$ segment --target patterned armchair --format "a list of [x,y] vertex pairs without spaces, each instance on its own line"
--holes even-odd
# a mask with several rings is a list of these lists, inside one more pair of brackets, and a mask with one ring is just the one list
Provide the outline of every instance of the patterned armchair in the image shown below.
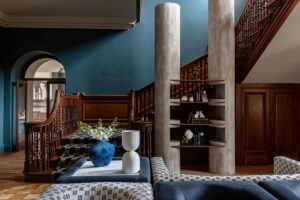
[[96,182],[92,183],[84,183],[62,184],[53,184],[47,188],[47,190],[37,199],[42,200],[55,200],[60,199],[69,200],[80,199],[84,200],[89,199],[115,199],[120,200],[118,199],[137,200],[153,200],[153,196],[152,187],[150,183],[137,183],[115,182]]
[[274,157],[274,174],[280,175],[287,174],[300,174],[300,162],[286,157],[280,156],[276,156],[278,157]]
[[275,175],[259,175],[237,176],[203,176],[195,175],[179,174],[173,173],[167,169],[162,158],[160,157],[153,157],[151,160],[152,169],[152,173],[153,183],[162,182],[185,181],[251,181],[257,183],[262,181],[277,180],[300,180],[300,166],[299,162],[286,158],[282,157],[276,157],[275,160],[274,167]]

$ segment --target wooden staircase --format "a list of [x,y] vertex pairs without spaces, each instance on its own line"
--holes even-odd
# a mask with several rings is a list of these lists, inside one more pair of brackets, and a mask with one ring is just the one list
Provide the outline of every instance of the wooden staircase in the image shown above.
[[236,38],[236,82],[241,83],[250,71],[257,61],[263,52],[280,28],[286,19],[299,1],[297,0],[249,0],[239,21],[236,26],[235,30]]

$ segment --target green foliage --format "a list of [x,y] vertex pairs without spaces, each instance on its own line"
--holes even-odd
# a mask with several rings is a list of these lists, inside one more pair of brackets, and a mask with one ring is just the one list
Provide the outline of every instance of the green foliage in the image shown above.
[[109,140],[115,134],[117,127],[120,124],[117,122],[117,118],[116,116],[110,126],[106,127],[104,127],[101,119],[100,118],[95,126],[94,126],[84,123],[80,121],[78,122],[78,126],[80,131],[89,135],[96,139],[101,140],[106,139],[104,140]]

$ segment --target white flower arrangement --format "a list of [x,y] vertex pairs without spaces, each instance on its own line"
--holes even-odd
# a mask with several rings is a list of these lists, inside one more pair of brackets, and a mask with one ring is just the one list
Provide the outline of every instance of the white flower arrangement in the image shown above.
[[99,119],[97,124],[94,127],[86,123],[80,121],[78,122],[78,126],[80,131],[89,135],[96,139],[100,140],[109,140],[115,134],[117,126],[118,126],[117,117],[113,120],[113,121],[110,126],[106,127],[104,127],[101,119]]

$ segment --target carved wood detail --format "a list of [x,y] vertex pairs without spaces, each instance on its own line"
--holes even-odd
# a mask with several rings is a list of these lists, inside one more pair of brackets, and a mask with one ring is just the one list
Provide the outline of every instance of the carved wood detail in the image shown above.
[[282,25],[291,12],[299,1],[297,0],[249,0],[235,28],[236,40],[236,79],[238,83],[241,83],[255,64],[265,49]]

